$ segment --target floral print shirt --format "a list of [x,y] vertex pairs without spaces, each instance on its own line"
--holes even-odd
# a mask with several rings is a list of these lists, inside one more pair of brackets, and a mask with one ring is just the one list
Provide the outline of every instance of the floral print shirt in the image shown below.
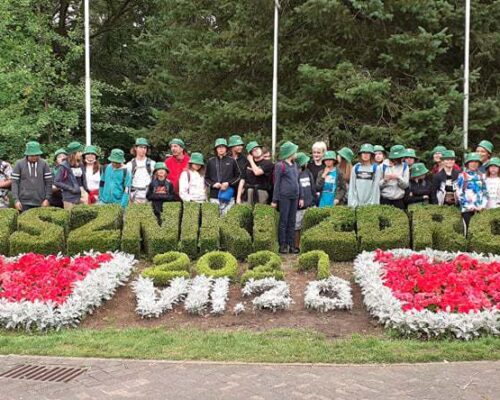
[[467,170],[459,175],[457,182],[457,188],[460,207],[462,212],[470,212],[485,208],[488,201],[488,193],[484,175],[478,171],[473,171]]

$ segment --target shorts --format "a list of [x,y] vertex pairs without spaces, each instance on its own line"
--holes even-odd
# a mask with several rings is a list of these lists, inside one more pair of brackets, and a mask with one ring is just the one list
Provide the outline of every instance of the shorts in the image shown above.
[[302,229],[302,224],[304,215],[306,211],[306,209],[300,209],[302,210],[297,210],[296,214],[295,231],[298,231]]

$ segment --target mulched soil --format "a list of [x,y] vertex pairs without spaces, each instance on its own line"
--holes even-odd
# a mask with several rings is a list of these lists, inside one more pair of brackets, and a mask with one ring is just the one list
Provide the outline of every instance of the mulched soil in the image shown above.
[[[107,302],[82,322],[81,327],[94,329],[113,328],[149,327],[184,328],[238,330],[265,331],[269,329],[286,328],[305,329],[320,332],[329,337],[348,337],[354,334],[371,335],[377,336],[382,334],[382,328],[378,326],[375,320],[370,317],[363,305],[360,289],[354,282],[352,263],[332,263],[331,271],[335,275],[350,281],[353,289],[354,308],[350,311],[336,311],[321,313],[304,309],[304,293],[307,283],[315,279],[315,272],[298,272],[292,267],[296,262],[296,256],[285,256],[283,260],[283,266],[286,274],[285,279],[289,284],[294,303],[289,310],[275,312],[260,310],[254,311],[250,300],[241,296],[241,286],[237,284],[231,284],[229,299],[225,313],[217,317],[209,314],[201,316],[188,314],[184,309],[182,304],[175,307],[173,311],[153,319],[143,319],[135,313],[136,300],[129,283],[118,290],[111,300]],[[234,306],[239,302],[243,302],[246,308],[245,312],[237,316],[232,311]],[[147,263],[140,263],[139,271],[146,267]]]

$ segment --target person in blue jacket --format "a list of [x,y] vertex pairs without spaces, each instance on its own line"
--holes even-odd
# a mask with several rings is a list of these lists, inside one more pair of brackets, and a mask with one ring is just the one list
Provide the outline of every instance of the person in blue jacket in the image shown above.
[[123,208],[127,207],[129,201],[131,182],[131,176],[124,165],[125,161],[124,152],[119,149],[113,149],[108,159],[111,164],[107,165],[101,177],[99,192],[99,204],[120,204]]

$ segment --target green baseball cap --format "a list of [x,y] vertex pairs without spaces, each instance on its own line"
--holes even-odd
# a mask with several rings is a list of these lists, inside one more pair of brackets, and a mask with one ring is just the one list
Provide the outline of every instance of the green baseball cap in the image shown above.
[[97,156],[99,153],[96,146],[90,145],[86,147],[83,153],[83,155],[89,154],[93,154]]
[[205,166],[203,155],[201,153],[197,152],[193,152],[190,157],[190,159],[189,163],[194,164]]
[[252,150],[257,147],[261,147],[258,143],[257,141],[252,141],[248,143],[246,147],[246,151],[247,153],[251,153]]
[[406,150],[404,146],[402,145],[395,145],[390,148],[389,159],[397,159],[404,158],[406,155]]
[[442,159],[456,159],[455,151],[453,150],[446,150],[442,152]]
[[366,144],[362,144],[358,152],[358,154],[363,153],[369,153],[374,154],[375,150],[374,151],[374,146],[368,143],[364,143]]
[[24,155],[27,156],[34,156],[40,155],[44,154],[39,143],[35,141],[31,141],[26,143],[25,151]]
[[374,148],[374,152],[381,152],[386,153],[386,152],[385,148],[381,145],[375,145]]
[[500,167],[500,158],[498,157],[492,157],[485,165],[486,169],[487,169],[491,166],[495,166]]
[[186,148],[186,146],[183,140],[178,138],[175,138],[171,140],[170,139],[169,146],[174,145],[172,144],[178,145],[184,149]]
[[335,151],[331,150],[327,151],[326,151],[322,159],[323,161],[328,160],[333,160],[337,162],[337,153]]
[[112,149],[110,156],[108,157],[108,161],[112,162],[113,163],[118,163],[123,164],[125,161],[124,152],[120,149]]
[[411,168],[411,177],[418,177],[427,174],[429,171],[426,166],[422,163],[415,163]]
[[137,138],[135,142],[135,146],[144,146],[148,147],[150,146],[148,140],[145,138],[144,138],[140,137],[142,138]]
[[476,161],[482,164],[481,159],[478,153],[473,152],[471,153],[466,154],[464,163],[467,167],[468,162]]
[[292,142],[288,141],[287,141],[280,146],[279,157],[280,160],[284,160],[290,157],[297,152],[298,148],[298,146]]
[[415,150],[410,148],[407,148],[405,153],[405,157],[407,158],[411,158],[418,159],[417,155]]
[[54,156],[55,157],[57,158],[60,154],[65,154],[66,156],[67,152],[65,148],[60,148],[55,151]]
[[478,145],[477,147],[481,147],[485,149],[489,154],[493,153],[494,149],[494,147],[492,143],[490,141],[486,140],[482,140]]
[[156,162],[154,166],[154,172],[161,169],[167,171],[167,172],[169,171],[167,167],[164,162]]
[[220,146],[223,146],[228,147],[228,144],[226,139],[224,138],[219,138],[215,140],[214,148],[216,148]]
[[434,147],[431,153],[433,155],[437,153],[442,153],[447,150],[445,146],[439,145],[438,145]]
[[83,151],[83,145],[79,142],[76,141],[69,143],[66,149],[68,154],[79,152]]
[[338,151],[338,155],[339,155],[347,161],[347,162],[352,163],[352,161],[354,157],[354,153],[351,149],[347,147],[343,147]]
[[228,147],[243,146],[244,146],[244,143],[240,135],[233,135],[229,138]]
[[300,153],[297,153],[297,161],[296,159],[297,164],[299,167],[303,167],[305,165],[310,161],[310,157],[306,154],[302,152],[298,152]]

